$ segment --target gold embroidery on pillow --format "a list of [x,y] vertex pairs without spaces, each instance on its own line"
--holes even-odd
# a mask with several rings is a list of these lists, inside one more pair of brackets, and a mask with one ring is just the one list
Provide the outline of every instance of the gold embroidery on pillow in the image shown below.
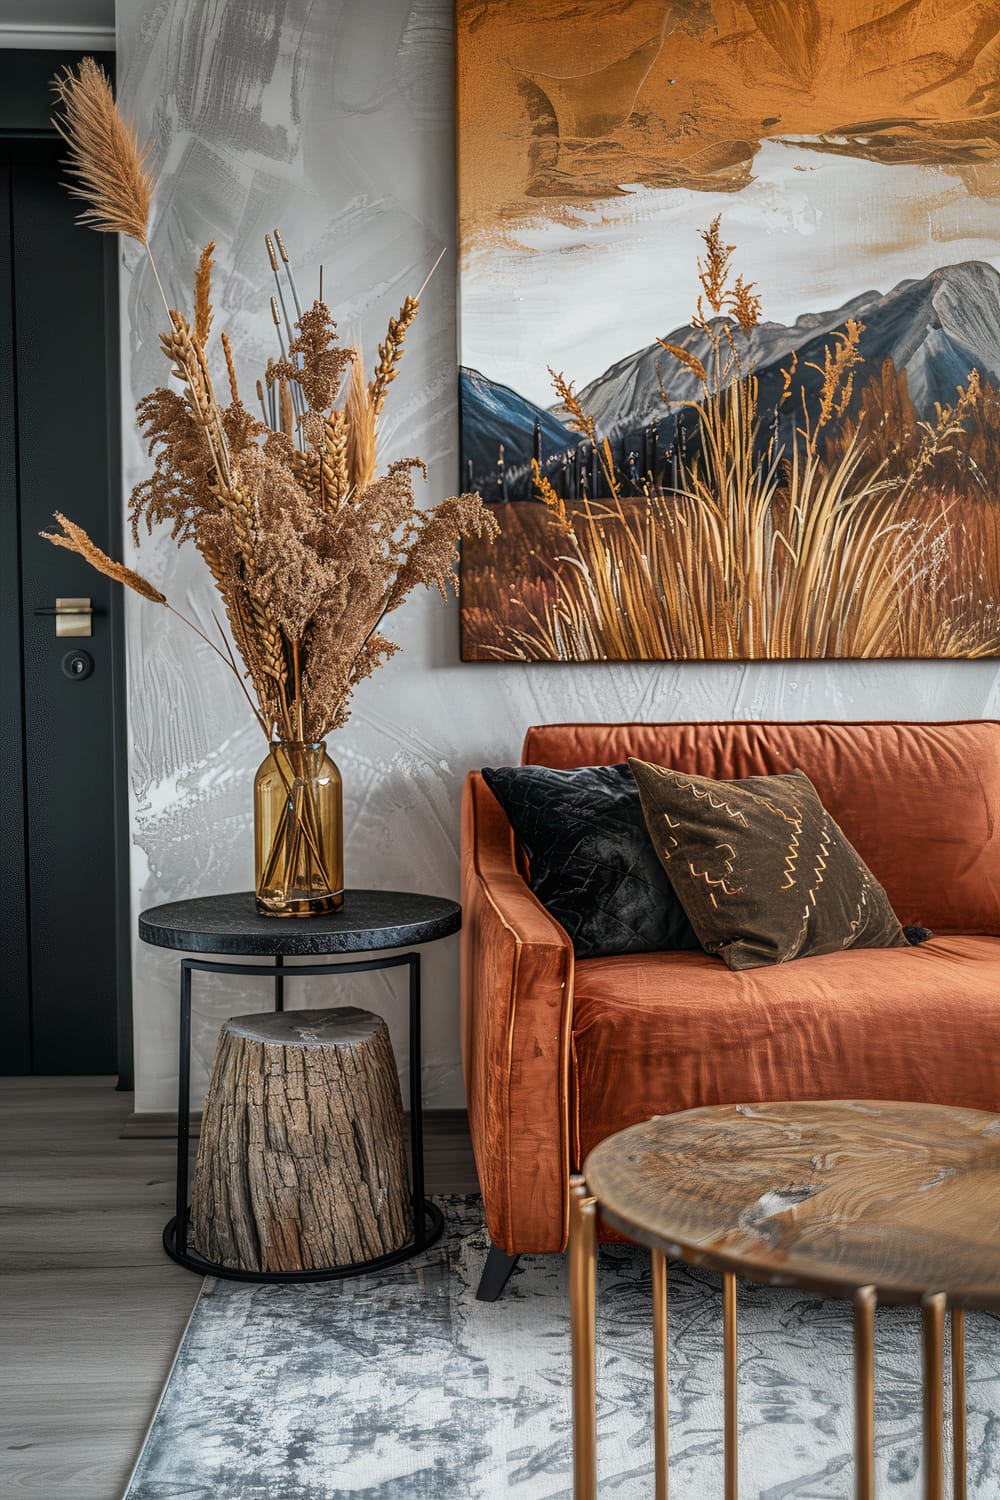
[[[852,947],[904,947],[907,941],[882,887],[826,811],[809,779],[797,771],[720,783],[632,759],[631,763],[653,844],[702,945],[733,969],[744,969]],[[790,890],[795,901],[784,900]]]

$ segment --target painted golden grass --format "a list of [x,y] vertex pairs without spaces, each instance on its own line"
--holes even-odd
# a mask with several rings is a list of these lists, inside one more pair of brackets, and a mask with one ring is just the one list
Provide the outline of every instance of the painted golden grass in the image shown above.
[[563,501],[535,468],[535,491],[542,504],[496,506],[502,534],[489,555],[468,543],[463,554],[463,606],[467,657],[532,660],[994,656],[1000,652],[1000,396],[973,371],[932,423],[919,420],[891,360],[861,388],[865,371],[858,347],[864,326],[850,319],[827,345],[816,398],[807,402],[794,356],[784,373],[782,403],[795,409],[793,439],[766,439],[751,348],[762,308],[751,284],[732,274],[733,247],[722,242],[718,217],[702,236],[706,250],[697,263],[701,289],[692,323],[709,341],[707,363],[683,347],[663,343],[666,354],[696,374],[700,398],[686,403],[698,428],[692,455],[681,460],[675,488],[663,489],[646,476],[640,496],[627,497],[608,445],[562,375],[551,372],[567,423],[597,447],[610,499]]

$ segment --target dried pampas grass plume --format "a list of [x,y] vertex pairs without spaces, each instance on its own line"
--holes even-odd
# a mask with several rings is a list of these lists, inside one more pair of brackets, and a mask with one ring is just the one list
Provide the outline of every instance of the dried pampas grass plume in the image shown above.
[[57,511],[53,518],[63,529],[62,533],[42,531],[40,537],[54,545],[75,552],[102,574],[131,589],[150,602],[162,605],[197,635],[208,647],[236,676],[253,713],[266,736],[270,739],[270,731],[258,708],[249,697],[243,679],[230,653],[224,653],[194,622],[171,605],[165,595],[139,573],[106,555],[81,527]]
[[84,57],[75,72],[67,68],[52,84],[63,113],[53,117],[54,125],[69,147],[67,166],[75,181],[69,191],[90,205],[80,216],[80,222],[100,231],[123,234],[147,246],[151,197],[156,183],[145,165],[150,147],[140,148],[133,121],[126,121],[117,110],[109,77],[91,57]]
[[140,574],[107,556],[93,541],[84,529],[71,521],[61,513],[56,512],[54,518],[62,528],[62,533],[42,531],[40,536],[54,545],[77,553],[99,572],[132,589],[150,602],[166,604],[166,597]]

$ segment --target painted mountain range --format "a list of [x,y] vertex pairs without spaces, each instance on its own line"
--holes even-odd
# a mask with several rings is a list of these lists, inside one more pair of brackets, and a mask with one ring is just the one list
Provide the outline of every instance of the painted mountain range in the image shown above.
[[[752,353],[760,386],[761,408],[767,410],[778,402],[784,383],[782,372],[796,354],[795,390],[812,403],[819,387],[825,347],[850,317],[865,325],[859,348],[866,364],[857,372],[856,394],[890,357],[898,372],[906,372],[910,396],[919,415],[932,416],[935,402],[950,403],[974,366],[989,383],[1000,384],[1000,273],[987,262],[969,261],[939,268],[923,279],[902,281],[887,293],[866,291],[833,310],[802,314],[790,325],[765,321],[754,331]],[[507,499],[529,498],[534,423],[540,423],[544,458],[573,450],[582,440],[559,420],[559,408],[543,409],[477,371],[461,369],[463,480],[478,489],[488,501],[500,498],[497,460],[502,443]],[[655,342],[617,362],[580,391],[581,405],[596,418],[598,430],[615,442],[656,423],[663,444],[671,441],[676,415],[662,400],[661,383],[676,406],[699,395],[698,379]],[[685,348],[704,360],[708,355],[706,334],[685,325],[666,336],[665,341]],[[786,426],[797,420],[801,406],[788,402],[781,416]]]

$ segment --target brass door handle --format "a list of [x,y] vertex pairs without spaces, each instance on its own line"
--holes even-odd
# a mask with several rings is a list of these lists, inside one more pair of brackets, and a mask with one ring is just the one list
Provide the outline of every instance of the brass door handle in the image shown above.
[[90,598],[57,598],[54,606],[36,608],[34,612],[36,616],[55,616],[55,637],[92,637],[92,617],[94,612]]

